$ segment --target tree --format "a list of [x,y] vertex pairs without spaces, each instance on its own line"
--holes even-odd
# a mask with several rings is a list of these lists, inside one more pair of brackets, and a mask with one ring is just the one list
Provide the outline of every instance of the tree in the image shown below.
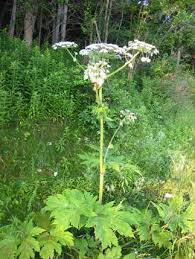
[[32,45],[33,35],[35,23],[37,15],[38,8],[37,7],[37,3],[33,1],[26,3],[26,7],[24,21],[24,39],[30,47]]
[[16,9],[17,1],[15,0],[13,2],[13,4],[11,16],[9,27],[9,32],[10,36],[14,37],[12,36],[14,36],[15,28],[16,14]]

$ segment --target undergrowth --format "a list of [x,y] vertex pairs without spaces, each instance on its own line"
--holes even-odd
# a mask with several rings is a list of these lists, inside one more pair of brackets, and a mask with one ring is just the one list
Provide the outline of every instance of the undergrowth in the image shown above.
[[98,140],[99,136],[98,121],[94,114],[94,94],[85,81],[79,68],[75,68],[74,64],[62,49],[57,53],[45,46],[42,51],[37,47],[30,49],[17,39],[10,39],[3,33],[0,39],[0,121],[1,125],[0,154],[0,222],[1,226],[0,231],[0,258],[32,258],[39,255],[43,258],[161,258],[194,258],[195,246],[194,167],[195,124],[194,93],[194,75],[185,68],[181,66],[182,74],[175,70],[175,62],[167,57],[156,60],[148,69],[140,65],[133,81],[129,81],[126,72],[121,73],[105,85],[105,103],[110,106],[106,122],[106,145],[117,128],[120,120],[119,112],[127,108],[137,114],[137,121],[133,124],[124,126],[116,135],[109,150],[107,171],[105,177],[105,204],[101,205],[97,202],[98,172]]

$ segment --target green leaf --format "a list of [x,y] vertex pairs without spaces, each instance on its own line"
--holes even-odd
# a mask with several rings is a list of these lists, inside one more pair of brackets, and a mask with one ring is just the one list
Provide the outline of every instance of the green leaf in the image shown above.
[[119,246],[115,247],[110,248],[112,249],[107,249],[105,253],[106,254],[99,254],[98,259],[120,259],[122,254],[121,253],[121,247]]
[[137,258],[135,254],[131,253],[131,254],[126,255],[122,258],[125,259],[136,259]]
[[92,168],[90,169],[97,168],[98,168],[99,163],[98,152],[84,152],[86,153],[79,154],[79,158],[80,158],[82,162],[80,162],[88,168]]
[[149,210],[139,211],[141,210],[136,209],[132,209],[132,218],[135,218],[135,225],[136,225],[140,240],[141,241],[145,241],[150,239],[151,237],[150,230],[152,225],[156,223],[156,218],[154,217],[153,216],[151,211]]
[[63,229],[56,229],[58,228],[51,230],[50,234],[52,237],[56,237],[54,238],[63,245],[66,246],[73,246],[74,244],[73,239],[73,235],[72,233],[68,231],[64,231]]
[[69,247],[74,245],[72,233],[68,232],[69,231],[64,231],[62,227],[60,228],[54,228],[49,232],[45,232],[40,236],[38,240],[40,244],[41,249],[40,254],[42,258],[46,259],[54,256],[55,252],[59,255],[61,254],[62,250],[62,246],[69,246]]
[[102,225],[100,221],[95,228],[95,232],[96,238],[100,240],[102,243],[102,248],[104,249],[108,247],[111,247],[113,245],[118,246],[118,240],[114,232],[111,228],[108,227],[106,228],[104,223],[104,227],[100,226]]
[[88,247],[88,243],[86,239],[76,239],[75,242],[75,248],[78,249],[79,253],[79,259],[82,259],[87,258],[85,256],[89,248]]
[[54,224],[58,226],[62,226],[65,228],[63,229],[68,229],[71,225],[77,228],[78,228],[82,227],[84,223],[81,224],[81,223],[80,219],[82,215],[86,217],[88,217],[94,215],[93,209],[93,205],[96,201],[96,198],[95,198],[91,195],[87,193],[83,193],[78,190],[66,190],[63,195],[59,194],[52,196],[49,197],[46,204],[45,211],[51,211],[51,217],[55,218],[54,219]]
[[168,231],[161,228],[157,225],[153,225],[152,228],[152,239],[155,245],[158,245],[159,248],[163,247],[168,249],[171,250],[172,248],[172,241],[171,243],[172,237],[172,233]]
[[57,254],[60,255],[62,251],[61,245],[53,240],[48,239],[48,240],[44,242],[43,241],[41,245],[42,247],[40,253],[41,258],[46,259],[53,258],[54,256],[55,250]]
[[118,246],[118,240],[116,234],[116,232],[126,237],[134,237],[131,226],[130,227],[130,222],[134,221],[130,212],[124,211],[121,210],[121,206],[113,206],[113,202],[102,205],[90,194],[86,192],[82,193],[81,191],[75,190],[66,190],[63,195],[57,195],[49,197],[46,204],[45,211],[49,211],[51,214],[51,216],[54,220],[54,224],[57,230],[59,228],[66,229],[72,226],[78,228],[84,226],[90,228],[94,228],[95,236],[96,240],[100,241],[103,249],[113,246]]
[[96,239],[100,240],[102,244],[102,248],[104,249],[113,245],[118,247],[118,240],[116,236],[115,231],[122,235],[123,235],[127,237],[134,237],[131,227],[128,222],[126,218],[130,217],[130,213],[121,211],[119,207],[114,207],[112,202],[104,205],[97,204],[95,211],[97,215],[98,216],[90,217],[88,220],[86,226],[89,227],[94,227]]
[[34,239],[33,237],[31,237],[24,239],[21,243],[21,244],[18,249],[17,252],[17,256],[19,256],[19,259],[27,259],[34,258],[35,254],[35,250],[37,252],[41,251],[40,250],[39,242]]
[[46,230],[39,227],[34,227],[31,232],[31,236],[37,236],[44,232]]
[[45,231],[50,231],[52,226],[52,222],[50,218],[50,213],[39,212],[34,215],[34,220],[37,226],[42,228],[43,229],[47,230]]
[[15,237],[10,237],[12,236],[8,237],[0,241],[0,251],[1,251],[0,255],[0,259],[6,259],[4,258],[14,259],[17,251],[17,247],[18,241]]

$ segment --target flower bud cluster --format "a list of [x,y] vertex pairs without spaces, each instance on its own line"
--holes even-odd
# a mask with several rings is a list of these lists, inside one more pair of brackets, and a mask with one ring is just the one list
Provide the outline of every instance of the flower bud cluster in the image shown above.
[[86,70],[85,69],[84,78],[85,80],[89,79],[91,82],[93,84],[98,88],[102,87],[103,84],[106,79],[107,75],[109,72],[109,67],[110,67],[106,61],[100,61],[96,63],[89,63]]
[[134,113],[130,112],[130,110],[126,109],[125,110],[121,110],[120,112],[120,116],[122,120],[121,121],[120,123],[122,127],[124,123],[127,124],[129,124],[131,122],[135,122],[136,118],[137,120],[137,115]]
[[61,42],[55,43],[56,44],[52,45],[52,48],[56,50],[56,49],[61,48],[75,48],[79,46],[74,42],[68,41],[63,41],[65,42]]

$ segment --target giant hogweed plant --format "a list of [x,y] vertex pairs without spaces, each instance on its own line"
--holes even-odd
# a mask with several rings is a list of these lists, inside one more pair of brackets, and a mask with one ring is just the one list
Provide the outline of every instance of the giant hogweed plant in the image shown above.
[[[129,122],[133,122],[137,119],[136,115],[128,110],[127,109],[121,112],[121,120],[118,127],[114,133],[110,140],[107,148],[105,150],[104,144],[105,126],[104,128],[107,113],[108,109],[104,100],[103,95],[103,91],[106,81],[110,79],[122,70],[128,67],[132,70],[137,60],[141,60],[141,62],[148,63],[150,62],[152,56],[158,54],[158,51],[155,46],[147,43],[136,40],[128,42],[128,46],[120,47],[115,44],[100,43],[96,44],[92,44],[83,49],[79,53],[80,55],[88,57],[88,61],[87,68],[85,68],[79,63],[77,57],[73,56],[69,48],[73,48],[77,47],[77,44],[73,42],[61,42],[54,45],[53,46],[54,49],[62,48],[66,49],[73,59],[84,71],[84,79],[88,80],[91,82],[96,98],[96,105],[95,112],[99,120],[99,130],[100,134],[99,145],[99,203],[101,204],[103,200],[104,186],[104,179],[106,168],[106,163],[109,150],[115,137],[117,133],[124,124]],[[116,69],[112,71],[111,61],[113,58],[120,59],[122,64]]]
[[[100,134],[99,147],[99,198],[98,200],[89,193],[76,190],[65,190],[63,194],[51,196],[47,199],[46,206],[36,220],[35,220],[37,227],[33,226],[32,221],[28,221],[23,224],[19,224],[22,230],[17,227],[9,226],[1,230],[0,235],[3,240],[0,244],[0,249],[2,250],[5,257],[14,258],[17,256],[20,258],[33,258],[37,252],[44,259],[51,258],[62,253],[62,247],[67,245],[70,249],[74,244],[74,249],[75,253],[79,253],[80,258],[84,258],[89,251],[91,246],[96,247],[98,256],[92,255],[99,258],[121,258],[122,254],[118,239],[119,235],[125,238],[133,238],[134,234],[131,225],[139,224],[136,219],[137,215],[128,211],[123,210],[122,203],[115,207],[113,201],[102,205],[104,190],[104,178],[106,171],[106,165],[108,153],[114,139],[119,130],[125,123],[134,122],[136,119],[136,115],[128,110],[121,111],[122,117],[118,127],[114,133],[106,150],[104,146],[105,123],[107,108],[103,96],[103,91],[106,81],[111,78],[126,67],[133,68],[136,60],[149,63],[152,56],[158,53],[158,50],[152,45],[135,40],[122,48],[116,45],[110,44],[93,44],[80,51],[81,56],[88,56],[89,62],[86,69],[80,64],[69,48],[78,47],[74,42],[64,42],[53,45],[54,50],[61,47],[66,49],[73,59],[84,71],[84,78],[90,81],[95,93],[96,107],[96,111],[99,121]],[[111,58],[119,58],[122,63],[120,67],[113,71],[110,63]],[[80,235],[75,241],[70,229],[80,231]],[[84,227],[86,233],[83,234]]]

